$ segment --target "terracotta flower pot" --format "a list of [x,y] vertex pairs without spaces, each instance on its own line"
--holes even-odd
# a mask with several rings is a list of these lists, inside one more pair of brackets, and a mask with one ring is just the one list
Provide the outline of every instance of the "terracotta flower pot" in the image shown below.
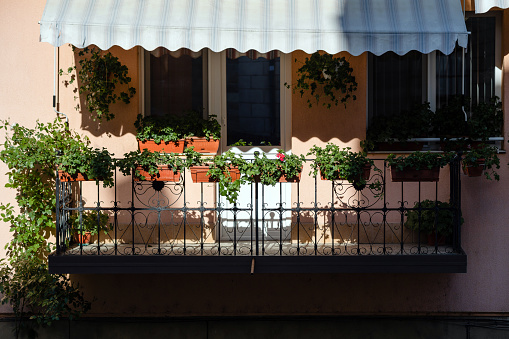
[[435,243],[440,246],[441,245],[445,245],[446,241],[446,236],[444,235],[438,234],[438,237],[435,232],[433,232],[427,236],[428,244],[430,246],[435,246]]
[[200,153],[204,153],[217,154],[219,148],[220,140],[216,140],[210,139],[208,142],[206,138],[200,138],[192,137],[194,138],[186,139],[185,142],[186,147],[190,147],[193,146],[195,151],[199,152]]
[[144,141],[138,140],[139,150],[142,151],[147,148],[150,152],[173,153],[182,153],[184,149],[185,140],[181,140],[174,142],[166,142],[162,141],[162,142],[158,144],[153,140],[148,140]]
[[395,142],[391,143],[387,142],[377,142],[375,145],[375,150],[380,151],[385,151],[389,152],[400,151],[404,152],[406,151],[410,152],[415,151],[421,151],[423,148],[425,143],[423,142],[415,142],[410,141],[406,142]]
[[[190,169],[192,179],[194,183],[196,183],[217,182],[219,180],[214,180],[210,178],[211,177],[207,175],[208,169],[209,171],[209,166],[191,166]],[[230,177],[231,175],[231,180],[232,182],[236,180],[240,179],[240,172],[238,168],[234,167],[229,169]]]
[[180,179],[180,171],[173,171],[170,167],[163,165],[159,165],[159,171],[156,175],[151,175],[140,166],[135,167],[140,173],[140,175],[135,175],[134,178],[135,181],[141,181],[140,177],[143,176],[145,177],[145,181],[161,181],[178,182]]
[[75,238],[78,243],[83,244],[89,244],[91,239],[91,232],[87,231],[85,232],[79,232],[79,231],[75,233]]
[[462,166],[464,174],[465,174],[470,177],[477,177],[481,176],[484,171],[485,165],[485,160],[483,159],[478,159],[476,164],[469,164],[471,165],[463,164],[463,166]]
[[420,169],[418,170],[414,168],[408,167],[401,171],[396,168],[396,166],[391,166],[391,174],[393,182],[435,182],[439,180],[440,167],[436,167],[431,169]]
[[[278,182],[283,183],[291,183],[300,182],[302,173],[302,168],[298,175],[292,177],[288,177],[284,174],[278,178]],[[257,183],[261,182],[261,179],[259,175],[253,177],[254,182],[258,182]]]
[[62,182],[67,182],[86,181],[92,181],[92,179],[89,179],[86,174],[85,174],[78,172],[72,175],[66,172],[59,170],[58,172],[59,180]]
[[[358,178],[355,179],[354,182],[360,181],[362,179],[366,180],[365,181],[369,180],[370,176],[371,168],[371,164],[367,163],[369,164],[364,165],[363,169],[361,173]],[[324,173],[320,170],[320,174],[321,180],[327,180]],[[337,180],[346,180],[339,175],[339,171],[337,174]]]

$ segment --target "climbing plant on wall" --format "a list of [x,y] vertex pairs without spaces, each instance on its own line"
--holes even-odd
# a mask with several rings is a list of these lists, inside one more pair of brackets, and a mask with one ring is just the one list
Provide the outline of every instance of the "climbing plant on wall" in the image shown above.
[[[75,65],[68,68],[66,73],[63,69],[58,70],[60,75],[69,75],[76,71],[79,82],[79,94],[85,95],[85,106],[92,115],[93,119],[101,120],[105,119],[108,121],[114,118],[115,114],[111,112],[110,105],[120,101],[129,104],[137,90],[133,87],[129,86],[131,79],[128,74],[128,67],[124,65],[120,62],[118,57],[113,56],[111,52],[106,53],[95,48],[84,48],[78,52],[79,62],[78,60],[79,68]],[[125,85],[125,89],[118,94],[117,85]],[[76,79],[72,74],[67,83],[72,85]],[[72,51],[76,51],[75,46]]]
[[[16,205],[8,203],[0,203],[0,218],[11,227],[12,239],[6,246],[8,258],[0,260],[0,291],[3,295],[2,302],[10,304],[17,319],[15,329],[17,338],[23,325],[48,325],[62,317],[75,318],[90,308],[90,304],[76,286],[73,285],[67,276],[48,274],[47,254],[55,248],[48,240],[55,225],[54,218],[55,204],[55,172],[57,161],[57,150],[67,149],[76,144],[87,145],[89,140],[71,131],[62,123],[57,120],[46,124],[37,122],[36,127],[32,129],[5,121],[0,121],[0,129],[6,130],[6,137],[0,154],[0,158],[8,167],[6,187],[16,190]],[[23,321],[27,316],[34,321],[30,322]]]
[[[315,100],[317,105],[322,100],[322,105],[330,109],[333,105],[337,106],[340,102],[346,106],[348,99],[356,100],[356,96],[353,94],[357,89],[357,83],[349,62],[343,57],[335,57],[331,54],[315,52],[308,58],[306,57],[304,63],[297,71],[298,78],[293,87],[294,92],[298,91],[302,97],[306,92],[310,91],[311,99],[306,99],[310,108]],[[291,87],[287,84],[287,88]]]

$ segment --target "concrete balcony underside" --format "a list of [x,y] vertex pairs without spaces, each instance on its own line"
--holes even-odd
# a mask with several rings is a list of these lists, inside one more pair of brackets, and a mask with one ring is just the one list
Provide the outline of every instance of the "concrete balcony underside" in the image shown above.
[[250,242],[224,242],[199,245],[187,244],[184,251],[184,244],[163,244],[159,245],[133,244],[93,244],[86,246],[75,246],[60,254],[53,253],[49,258],[49,273],[90,274],[148,273],[254,273],[387,273],[466,273],[467,257],[463,251],[455,252],[450,246],[435,246],[412,244],[378,244],[365,245],[359,244],[338,245],[333,248],[330,244],[304,244],[268,242],[258,248],[252,247]]

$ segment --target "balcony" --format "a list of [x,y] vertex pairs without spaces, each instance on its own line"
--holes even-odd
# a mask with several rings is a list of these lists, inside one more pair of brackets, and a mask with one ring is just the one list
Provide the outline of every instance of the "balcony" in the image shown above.
[[[310,175],[310,161],[306,161],[300,183],[279,183],[274,187],[253,183],[243,187],[238,202],[231,204],[219,195],[215,183],[193,183],[187,169],[177,182],[159,181],[137,181],[116,171],[114,188],[104,188],[94,182],[57,182],[56,251],[49,256],[50,273],[328,273],[351,272],[442,272],[457,273],[466,272],[466,256],[461,247],[461,186],[460,165],[458,157],[441,170],[439,182],[392,182],[390,169],[384,159],[374,159],[376,168],[372,168],[365,187],[357,187],[345,180],[328,181]],[[452,233],[443,239],[437,234],[428,237],[424,230],[424,213],[432,213],[436,227],[443,210],[450,212],[453,217]],[[90,244],[80,244],[71,224],[79,225],[77,234],[82,235],[84,219],[87,214],[97,218],[98,229],[103,214],[107,221],[107,232],[100,231],[93,235]],[[413,212],[418,224],[413,231],[407,227],[407,212]],[[447,207],[438,206],[437,200],[451,202]],[[434,202],[431,206],[418,203],[426,200]]]

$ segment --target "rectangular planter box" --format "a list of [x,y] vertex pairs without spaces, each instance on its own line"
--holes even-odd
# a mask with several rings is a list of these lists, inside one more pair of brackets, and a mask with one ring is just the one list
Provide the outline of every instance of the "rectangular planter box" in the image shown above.
[[462,166],[464,174],[470,177],[481,177],[484,171],[484,167],[485,167],[484,163],[480,163],[480,164],[472,166],[473,165],[467,166]]
[[59,180],[62,182],[68,182],[87,181],[92,181],[92,179],[88,179],[86,175],[79,172],[75,173],[76,174],[70,175],[69,173],[59,170],[58,172]]
[[[180,181],[180,171],[175,172],[170,168],[166,166],[162,165],[157,167],[159,167],[159,171],[157,175],[152,176],[140,166],[135,168],[141,173],[139,174],[145,177],[145,181],[165,181],[176,182]],[[135,181],[142,181],[139,177],[135,175],[134,178]]]
[[[287,177],[286,175],[282,175],[278,180],[278,182],[283,183],[291,183],[300,182],[302,173],[302,169],[297,176],[291,177]],[[254,181],[254,182],[258,183],[261,181],[259,176],[258,175],[253,177]]]
[[399,151],[408,152],[419,151],[423,150],[424,142],[419,142],[409,141],[407,142],[395,142],[391,143],[387,142],[379,142],[375,144],[375,150],[380,151],[385,151],[390,152]]
[[[370,164],[366,164],[363,168],[363,170],[358,180],[357,181],[361,179],[361,178],[367,181],[369,180],[370,176],[371,169],[371,165]],[[320,169],[320,176],[321,180],[327,180],[324,174]],[[337,179],[335,180],[347,180],[345,179],[340,177],[338,172],[337,174]]]
[[[190,168],[191,176],[194,183],[196,183],[217,182],[217,180],[212,180],[207,174],[209,167],[207,166],[193,166],[191,167]],[[238,168],[230,168],[229,171],[231,178],[232,182],[236,180],[240,179],[240,172]]]
[[150,152],[173,153],[183,153],[185,141],[181,140],[174,142],[166,142],[162,141],[162,142],[158,144],[153,140],[148,140],[144,141],[138,140],[139,150],[142,151],[147,148]]
[[431,169],[423,169],[417,170],[414,168],[406,168],[402,171],[397,170],[395,166],[391,166],[391,174],[393,182],[435,182],[439,180],[440,167],[436,167]]
[[208,142],[206,138],[200,138],[192,137],[194,138],[186,139],[185,142],[185,147],[189,147],[193,146],[195,151],[202,153],[213,154],[217,154],[219,148],[220,140],[216,140],[210,139]]

